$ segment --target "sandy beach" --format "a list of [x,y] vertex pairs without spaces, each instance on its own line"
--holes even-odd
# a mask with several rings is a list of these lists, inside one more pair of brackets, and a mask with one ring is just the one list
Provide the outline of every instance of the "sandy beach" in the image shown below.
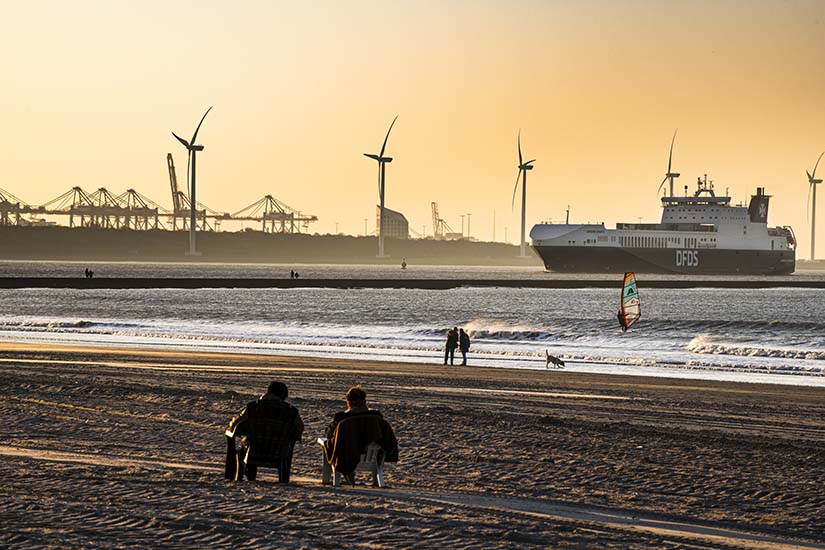
[[[0,343],[0,410],[7,428],[1,442],[0,546],[14,548],[143,547],[254,548],[278,546],[299,548],[825,548],[825,391],[819,388],[568,373],[563,370],[534,371],[289,357],[77,348]],[[292,485],[278,485],[275,471],[262,470],[256,483],[223,480],[224,428],[231,417],[275,379],[286,382],[306,425],[303,445],[296,448]],[[320,453],[313,442],[342,403],[347,386],[363,383],[371,406],[380,409],[391,423],[402,446],[399,464],[386,467],[388,488],[335,488],[320,485]]]

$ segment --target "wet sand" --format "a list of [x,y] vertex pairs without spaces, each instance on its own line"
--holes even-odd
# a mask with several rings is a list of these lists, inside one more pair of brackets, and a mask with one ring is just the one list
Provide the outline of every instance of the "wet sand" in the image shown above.
[[[303,358],[0,344],[0,409],[6,428],[0,443],[0,547],[171,547],[258,548],[278,545],[293,548],[825,548],[825,389],[813,388],[567,373],[563,370],[531,371]],[[304,444],[296,449],[292,485],[279,485],[274,471],[261,470],[258,481],[236,483],[223,480],[224,428],[229,419],[273,379],[285,381],[306,425]],[[387,489],[339,488],[320,486],[320,456],[315,441],[334,412],[341,409],[347,386],[363,383],[371,406],[384,412],[402,444],[399,464],[386,467]]]

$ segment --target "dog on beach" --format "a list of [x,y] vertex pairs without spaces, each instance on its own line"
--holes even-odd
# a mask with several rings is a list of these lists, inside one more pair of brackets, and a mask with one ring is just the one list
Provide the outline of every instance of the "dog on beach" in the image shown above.
[[564,361],[559,358],[552,355],[546,350],[545,352],[546,356],[546,363],[545,368],[550,368],[550,364],[552,364],[557,368],[563,368],[565,364]]

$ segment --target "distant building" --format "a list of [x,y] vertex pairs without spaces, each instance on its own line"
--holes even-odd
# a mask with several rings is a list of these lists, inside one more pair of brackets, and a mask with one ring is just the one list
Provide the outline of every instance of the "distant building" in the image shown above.
[[[409,223],[405,216],[399,212],[394,211],[385,207],[384,212],[384,234],[385,238],[409,239]],[[376,206],[376,218],[377,228],[380,228],[380,206]]]

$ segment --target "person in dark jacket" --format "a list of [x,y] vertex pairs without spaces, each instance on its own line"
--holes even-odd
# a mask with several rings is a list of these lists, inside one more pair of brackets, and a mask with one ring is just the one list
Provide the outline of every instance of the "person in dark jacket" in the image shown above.
[[[288,387],[283,382],[273,381],[269,386],[266,393],[256,400],[251,402],[245,406],[237,416],[233,417],[229,424],[227,431],[235,433],[237,435],[245,435],[249,418],[248,412],[250,407],[254,406],[263,401],[275,402],[287,404],[286,399],[288,395]],[[294,417],[292,434],[295,441],[300,441],[304,426],[303,422],[295,406],[289,405],[290,409],[294,409]]]
[[254,410],[257,415],[276,414],[286,413],[291,419],[292,426],[289,435],[293,441],[300,441],[304,428],[303,422],[297,409],[286,401],[288,394],[288,387],[283,382],[273,381],[268,387],[267,392],[258,399],[247,404],[230,422],[226,431],[227,437],[227,459],[225,474],[228,479],[234,476],[235,436],[241,436],[241,451],[248,450],[249,443],[246,437],[249,433],[251,417],[250,412]]
[[[390,425],[384,418],[380,411],[369,408],[366,403],[366,393],[360,385],[350,387],[346,394],[346,410],[335,413],[332,421],[325,430],[326,441],[324,445],[324,457],[323,466],[325,480],[331,473],[330,462],[345,461],[357,463],[357,458],[362,453],[364,449],[353,449],[353,456],[349,457],[335,456],[335,451],[346,450],[346,446],[336,445],[335,436],[340,423],[356,417],[370,417],[375,419],[379,428],[376,434],[378,444],[384,452],[386,462],[398,462],[398,442]],[[341,470],[351,483],[351,472]]]
[[467,353],[470,347],[470,339],[468,334],[463,329],[459,329],[459,348],[461,352],[462,356],[462,361],[461,365],[466,367],[467,363]]
[[458,328],[454,327],[448,331],[445,347],[444,365],[447,365],[449,360],[450,365],[454,365],[454,358],[455,350],[459,344],[459,337]]

